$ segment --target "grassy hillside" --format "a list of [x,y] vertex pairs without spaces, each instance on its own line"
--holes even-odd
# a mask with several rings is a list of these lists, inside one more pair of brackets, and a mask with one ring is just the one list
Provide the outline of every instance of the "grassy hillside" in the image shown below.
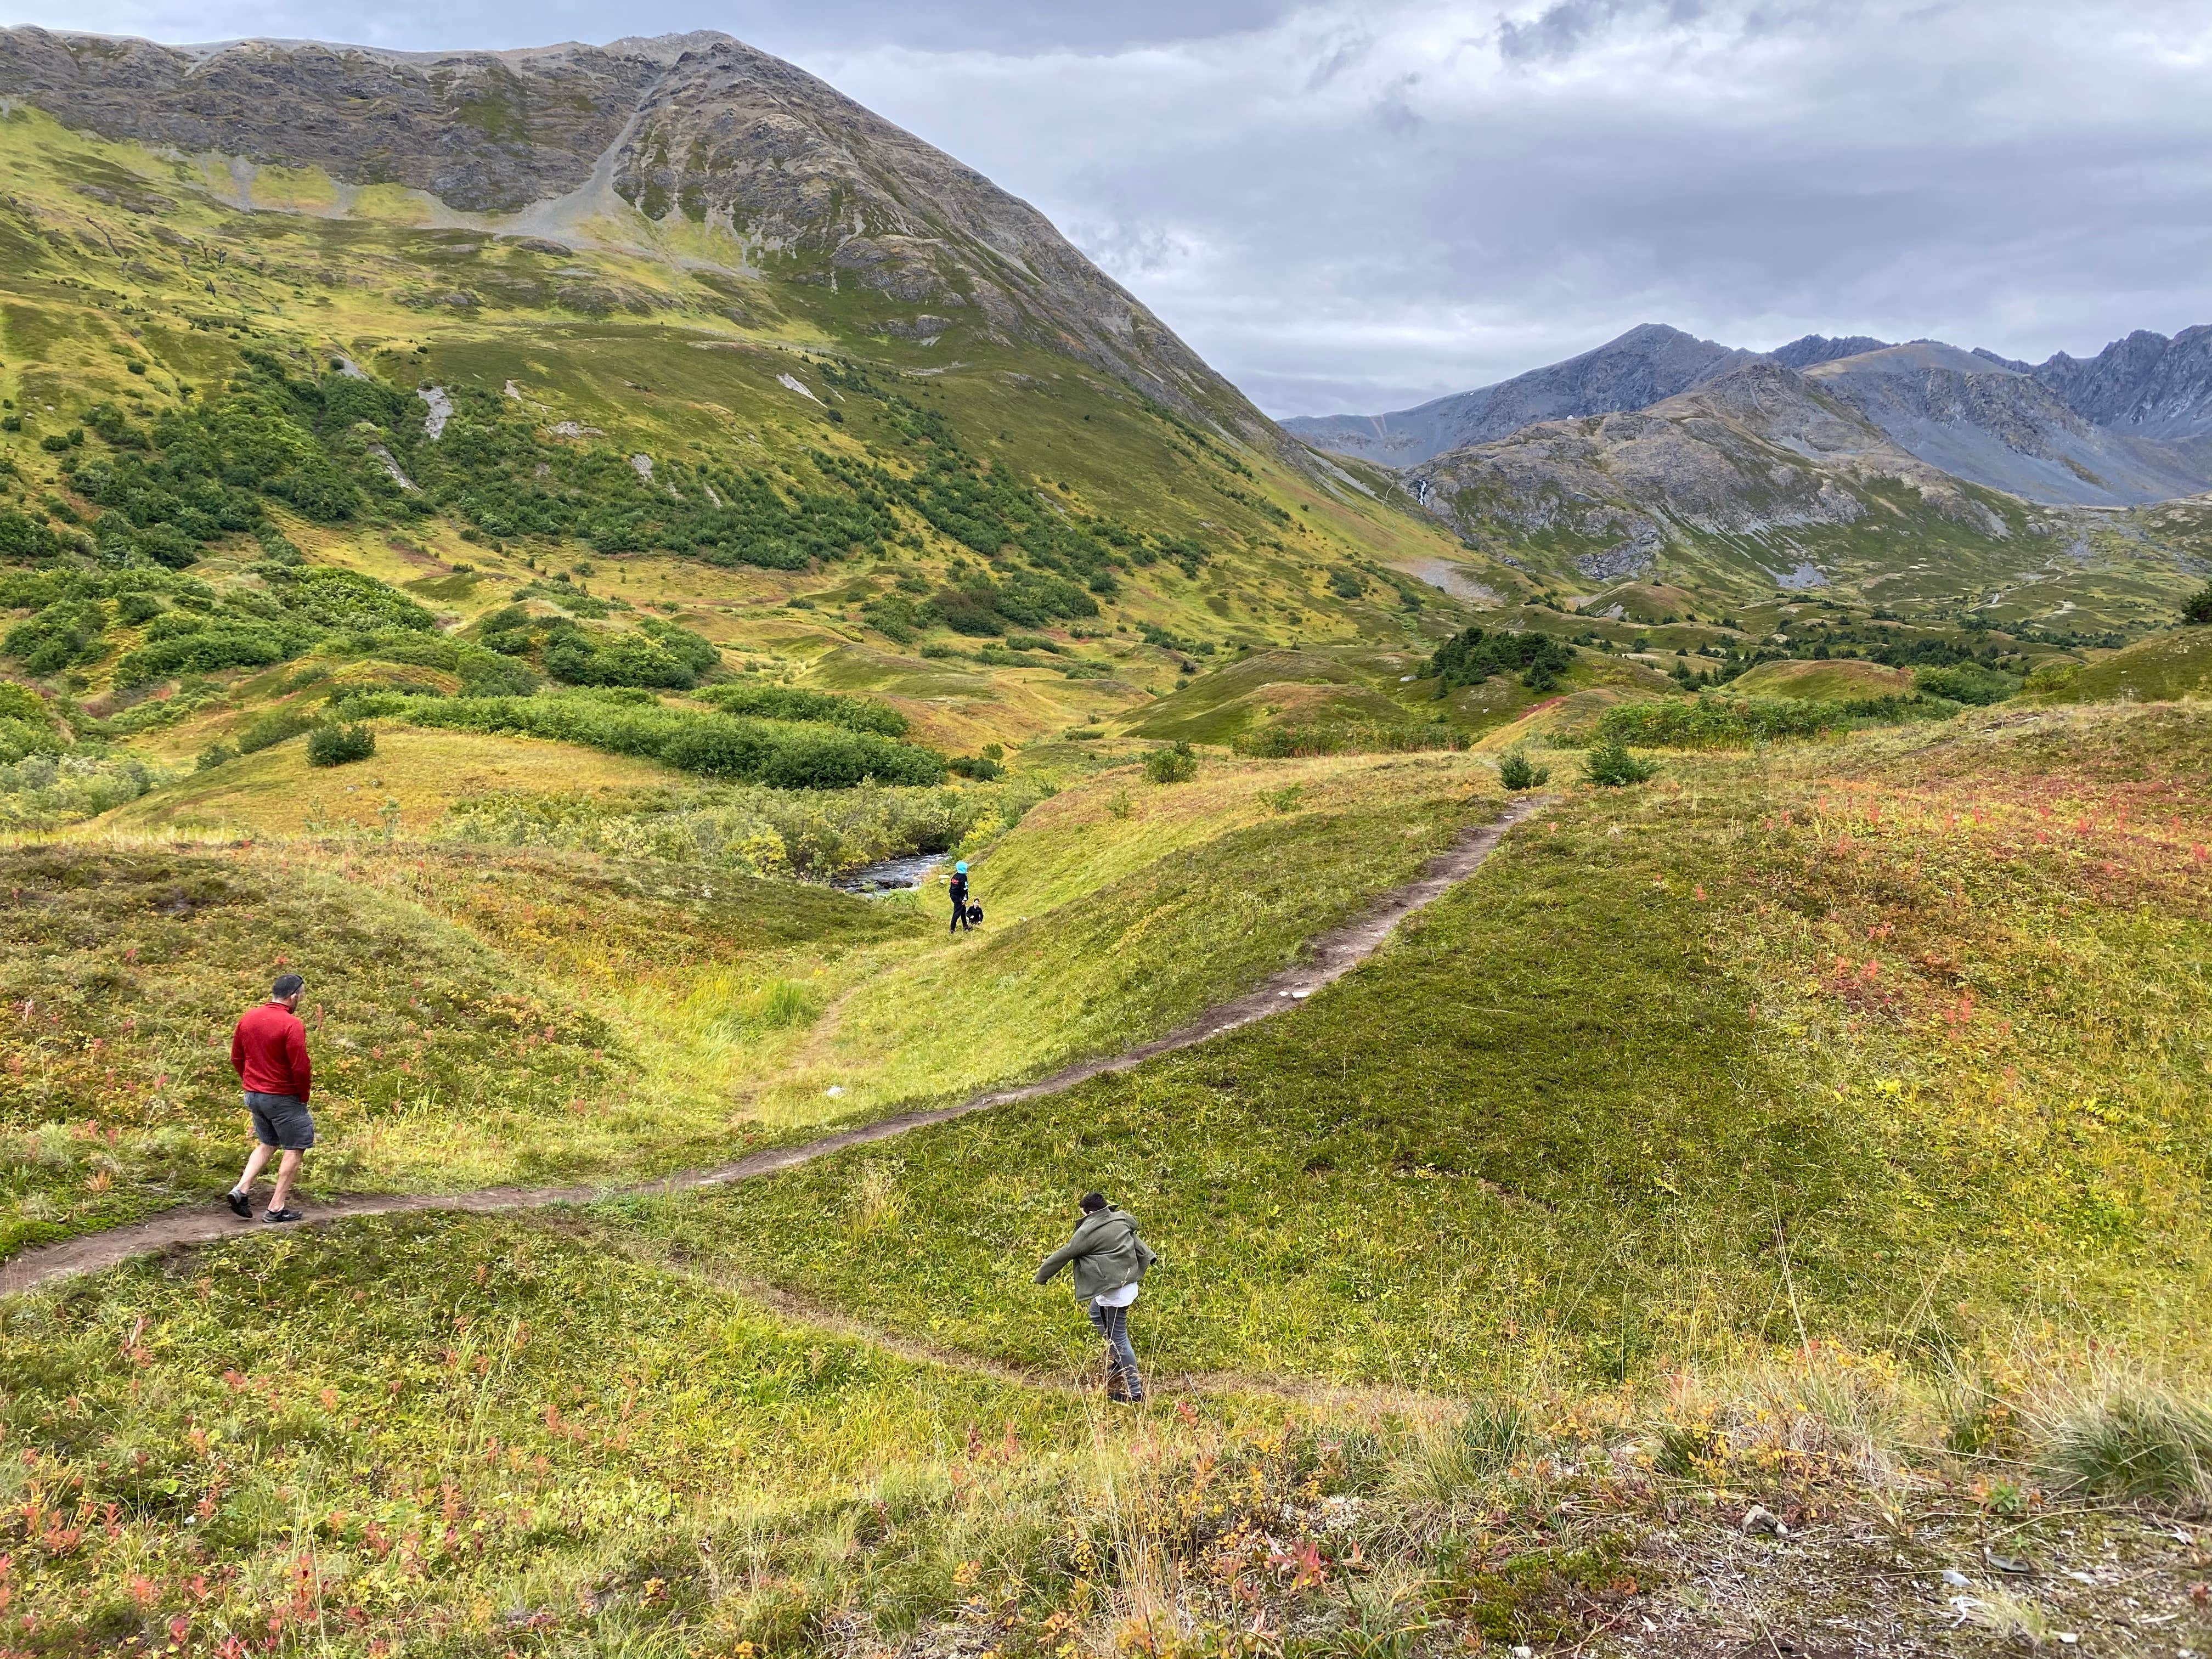
[[[580,1216],[409,1218],[149,1261],[11,1304],[0,1352],[17,1475],[10,1613],[31,1652],[149,1635],[218,1646],[227,1635],[343,1653],[794,1652],[981,1641],[1039,1655],[1092,1640],[1158,1652],[1159,1631],[1205,1651],[1262,1625],[1297,1632],[1301,1653],[1417,1644],[1620,1647],[1688,1656],[1741,1626],[1814,1634],[1832,1620],[1997,1654],[2023,1631],[2099,1629],[2120,1573],[2166,1640],[2199,1640],[2191,1550],[2170,1525],[2196,1487],[2189,1405],[2206,1291],[2206,721],[2187,707],[2016,710],[1757,756],[1673,757],[1654,783],[1571,790],[1370,964],[1286,1017],[1074,1093],[933,1129],[724,1193],[626,1200]],[[851,960],[919,951],[891,976],[854,979],[881,1006],[959,1011],[1034,968],[1042,936],[908,936],[895,908],[762,904],[746,888],[714,930],[669,961],[665,949],[698,866],[611,866],[579,854],[358,847],[343,890],[446,920],[451,951],[528,960],[550,982],[612,994],[750,969],[777,951],[823,953],[845,917],[889,916]],[[1216,763],[1194,785],[1148,787],[1109,775],[1036,807],[981,866],[994,905],[1158,915],[1164,879],[1265,887],[1268,831],[1311,813],[1315,842],[1402,800],[1406,823],[1457,793],[1488,811],[1479,757]],[[1126,1420],[1082,1396],[1091,1347],[1064,1291],[1027,1283],[1092,1182],[1132,1205],[1164,1263],[1137,1305],[1161,1404]],[[1024,989],[1039,1024],[1072,1030],[1084,1008]],[[1786,1543],[1746,1537],[1755,1501],[1791,1529]],[[1984,1547],[2033,1559],[2028,1583],[1982,1562]]]
[[[69,131],[21,107],[0,124],[0,171],[9,195],[4,388],[15,420],[3,442],[20,507],[65,538],[112,504],[157,557],[216,564],[259,520],[320,561],[411,583],[434,607],[468,620],[560,570],[619,608],[672,605],[725,647],[811,659],[860,641],[905,645],[943,625],[911,617],[930,601],[960,624],[946,644],[1088,624],[1158,650],[1401,632],[1420,621],[1376,562],[1441,551],[1440,532],[1337,480],[1199,427],[1073,362],[968,331],[927,345],[883,332],[864,299],[792,279],[738,284],[667,252],[547,252],[520,240],[409,228],[365,198],[349,216],[226,208],[182,164]],[[95,481],[141,459],[159,481],[210,422],[244,441],[234,377],[258,375],[258,483],[236,482],[210,525]],[[426,386],[453,411],[434,434]],[[569,566],[612,559],[599,583]]]
[[[231,1022],[288,968],[309,980],[304,1017],[318,1060],[316,1185],[324,1190],[446,1189],[695,1163],[757,1133],[727,1097],[755,1017],[749,990],[912,927],[900,911],[815,888],[718,874],[709,882],[538,855],[375,848],[95,842],[6,848],[0,965],[15,1014],[2,1040],[6,1248],[107,1225],[180,1201],[205,1201],[235,1176],[246,1145],[227,1042]],[[688,1018],[660,1019],[672,997]]]
[[[1028,1364],[1066,1363],[1075,1333],[1039,1319],[1023,1262],[1050,1245],[1073,1194],[1096,1184],[1136,1207],[1171,1266],[1145,1304],[1163,1364],[1462,1386],[1571,1374],[1598,1380],[1726,1360],[1810,1336],[1941,1363],[2035,1328],[2203,1359],[2192,1307],[2207,1288],[2204,952],[2205,722],[2171,709],[2021,726],[2014,716],[1751,759],[1679,759],[1640,793],[1591,793],[1560,807],[1376,963],[1283,1021],[1038,1106],[921,1134],[751,1188],[632,1213],[691,1261],[716,1259],[918,1334]],[[908,1218],[902,1229],[855,1253],[838,1223],[863,1187]]]
[[2212,628],[2185,627],[2155,635],[2081,665],[2057,665],[2032,679],[2027,690],[2033,702],[2051,704],[2124,701],[2156,702],[2212,696]]
[[1915,684],[1910,672],[1869,662],[1844,660],[1816,661],[1786,660],[1761,664],[1730,683],[1732,690],[1746,696],[1774,696],[1838,702],[1883,696],[1911,696]]

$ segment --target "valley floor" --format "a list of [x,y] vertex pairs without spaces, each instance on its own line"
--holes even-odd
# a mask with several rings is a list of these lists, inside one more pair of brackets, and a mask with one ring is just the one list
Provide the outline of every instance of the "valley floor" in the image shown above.
[[[2012,711],[1745,753],[1675,754],[1640,788],[1555,784],[1555,800],[1359,967],[1275,1017],[1054,1093],[846,1149],[742,1185],[627,1193],[532,1213],[386,1215],[143,1258],[12,1297],[1,1314],[1,1648],[21,1652],[575,1653],[1423,1654],[1499,1647],[1680,1654],[2206,1650],[2212,1415],[2207,1412],[2208,892],[2212,724],[2194,704]],[[1030,809],[979,863],[992,930],[945,940],[929,908],[580,854],[333,839],[219,850],[66,842],[10,850],[9,959],[65,964],[16,1001],[8,1045],[15,1247],[109,1228],[228,1176],[220,1056],[194,1052],[222,1011],[179,998],[258,961],[270,921],[336,948],[303,970],[336,988],[319,1041],[360,1066],[336,1074],[325,1182],[399,1192],[641,1162],[648,1173],[940,1103],[1154,1036],[1278,972],[1319,977],[1304,951],[1505,805],[1482,757],[1438,755],[1205,764],[1191,785],[1109,771]],[[1133,1208],[1163,1259],[1134,1319],[1155,1400],[1113,1416],[1086,1382],[1093,1340],[1065,1290],[1028,1282],[1091,1185]],[[501,1097],[534,1085],[476,1147],[463,1100]]]

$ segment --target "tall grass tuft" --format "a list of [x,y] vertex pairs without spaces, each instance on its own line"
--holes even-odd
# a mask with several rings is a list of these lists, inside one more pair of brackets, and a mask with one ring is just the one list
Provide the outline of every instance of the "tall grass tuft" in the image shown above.
[[1515,1400],[1491,1397],[1477,1401],[1462,1418],[1439,1425],[1417,1441],[1398,1474],[1398,1485],[1405,1496],[1449,1505],[1486,1489],[1517,1466],[1530,1462],[1549,1443],[1539,1418],[1528,1407]]
[[2139,1381],[2127,1381],[2072,1404],[2045,1425],[2037,1464],[2041,1474],[2055,1486],[2115,1498],[2148,1502],[2196,1514],[2212,1514],[2212,1410],[2170,1389]]

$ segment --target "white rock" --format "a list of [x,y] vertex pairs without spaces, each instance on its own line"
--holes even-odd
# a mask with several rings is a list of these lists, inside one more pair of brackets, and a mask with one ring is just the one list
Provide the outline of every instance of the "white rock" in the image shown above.
[[453,406],[450,395],[443,387],[425,386],[418,389],[417,396],[428,407],[424,425],[424,435],[429,441],[437,441],[453,412]]

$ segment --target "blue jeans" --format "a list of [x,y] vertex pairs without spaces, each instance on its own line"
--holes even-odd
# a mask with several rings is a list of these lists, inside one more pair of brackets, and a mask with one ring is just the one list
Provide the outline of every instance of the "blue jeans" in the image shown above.
[[1128,1308],[1102,1307],[1094,1301],[1088,1307],[1089,1318],[1107,1346],[1109,1395],[1135,1400],[1143,1400],[1145,1392],[1135,1354],[1128,1335]]

